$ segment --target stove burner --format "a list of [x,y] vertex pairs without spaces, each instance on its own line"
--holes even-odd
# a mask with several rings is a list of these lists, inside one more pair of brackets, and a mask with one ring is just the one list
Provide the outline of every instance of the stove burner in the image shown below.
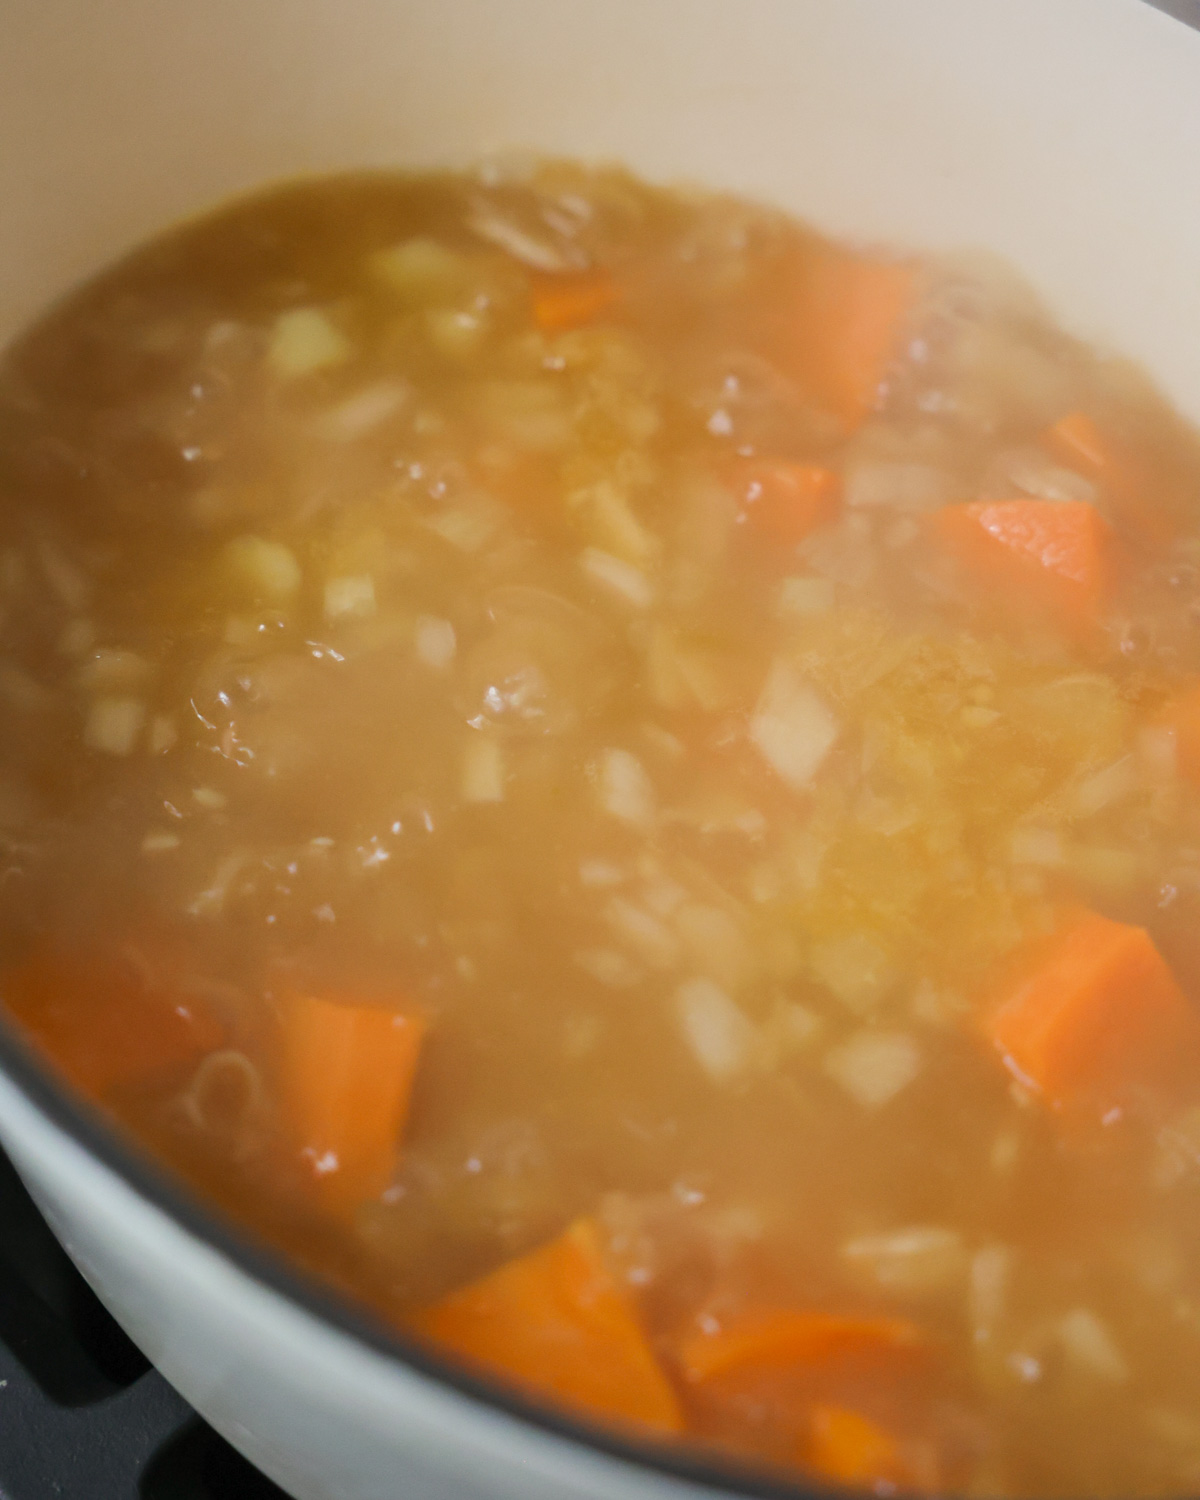
[[0,1500],[258,1500],[287,1500],[286,1495],[218,1437],[149,1364],[100,1304],[53,1237],[8,1161],[0,1156]]

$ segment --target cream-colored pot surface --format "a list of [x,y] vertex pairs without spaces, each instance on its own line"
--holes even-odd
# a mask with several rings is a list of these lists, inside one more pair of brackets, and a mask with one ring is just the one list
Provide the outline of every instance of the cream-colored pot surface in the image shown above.
[[[101,0],[0,0],[0,340],[85,273],[166,222],[271,177],[349,166],[452,163],[508,147],[625,160],[648,175],[734,188],[784,205],[839,233],[932,248],[986,247],[1013,259],[1075,330],[1142,359],[1186,411],[1200,419],[1200,37],[1135,0]],[[167,1215],[72,1139],[20,1083],[0,1075],[0,1135],[92,1283],[167,1376],[230,1439],[301,1500],[602,1500],[648,1500],[714,1491],[559,1437],[418,1373],[298,1308]]]

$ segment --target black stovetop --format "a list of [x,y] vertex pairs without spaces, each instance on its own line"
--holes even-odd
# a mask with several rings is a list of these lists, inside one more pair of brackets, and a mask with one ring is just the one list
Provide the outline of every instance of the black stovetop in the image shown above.
[[150,1365],[103,1308],[51,1234],[9,1163],[0,1155],[0,1500],[287,1500],[286,1496],[217,1436]]

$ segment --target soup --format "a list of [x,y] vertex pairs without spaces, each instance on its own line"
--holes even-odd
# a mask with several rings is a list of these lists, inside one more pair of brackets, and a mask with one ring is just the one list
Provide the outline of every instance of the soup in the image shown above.
[[223,1209],[394,1324],[579,1415],[849,1485],[1002,1495],[1165,1494],[1200,1478],[1200,445],[1136,371],[1060,332],[1003,266],[842,248],[768,208],[553,162],[523,171],[341,177],[270,189],[165,234],[49,312],[8,354],[0,382],[0,688],[7,726],[0,754],[0,989],[12,1020],[68,1081]]

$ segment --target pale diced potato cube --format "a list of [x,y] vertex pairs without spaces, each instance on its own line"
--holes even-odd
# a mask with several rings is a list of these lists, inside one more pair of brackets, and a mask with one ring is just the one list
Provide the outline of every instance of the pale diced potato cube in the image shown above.
[[855,1101],[867,1108],[879,1108],[905,1089],[917,1076],[921,1063],[920,1049],[914,1039],[905,1033],[864,1031],[856,1034],[827,1054],[825,1069]]
[[461,782],[461,797],[467,803],[499,803],[505,799],[505,770],[502,744],[496,739],[476,734],[468,741],[463,758]]
[[278,315],[272,328],[267,350],[267,360],[274,373],[285,379],[296,378],[344,363],[352,353],[352,345],[323,312],[315,308],[297,308]]
[[230,540],[225,549],[225,558],[235,579],[250,596],[274,603],[285,603],[294,597],[302,582],[302,572],[295,554],[283,543],[254,535],[244,535]]
[[637,825],[648,825],[654,817],[656,802],[654,786],[640,760],[625,749],[610,748],[601,752],[593,766],[598,797],[605,810],[618,820]]
[[468,265],[463,257],[429,237],[415,237],[374,253],[369,260],[369,269],[373,278],[407,301],[417,303],[434,301],[454,294],[463,286]]
[[418,659],[423,665],[434,671],[446,671],[454,661],[457,649],[457,638],[453,624],[448,620],[434,616],[422,615],[417,619],[415,635],[415,652]]
[[750,724],[750,738],[766,760],[783,780],[795,790],[806,790],[838,738],[839,726],[829,709],[797,669],[788,662],[780,660],[771,668]]
[[676,1009],[688,1046],[706,1073],[717,1083],[728,1082],[744,1071],[753,1058],[757,1040],[756,1029],[746,1015],[726,993],[710,979],[696,978],[681,984],[676,993]]
[[113,755],[126,756],[134,750],[146,720],[146,708],[141,699],[122,696],[97,697],[93,702],[85,723],[83,734],[84,743],[91,749]]

